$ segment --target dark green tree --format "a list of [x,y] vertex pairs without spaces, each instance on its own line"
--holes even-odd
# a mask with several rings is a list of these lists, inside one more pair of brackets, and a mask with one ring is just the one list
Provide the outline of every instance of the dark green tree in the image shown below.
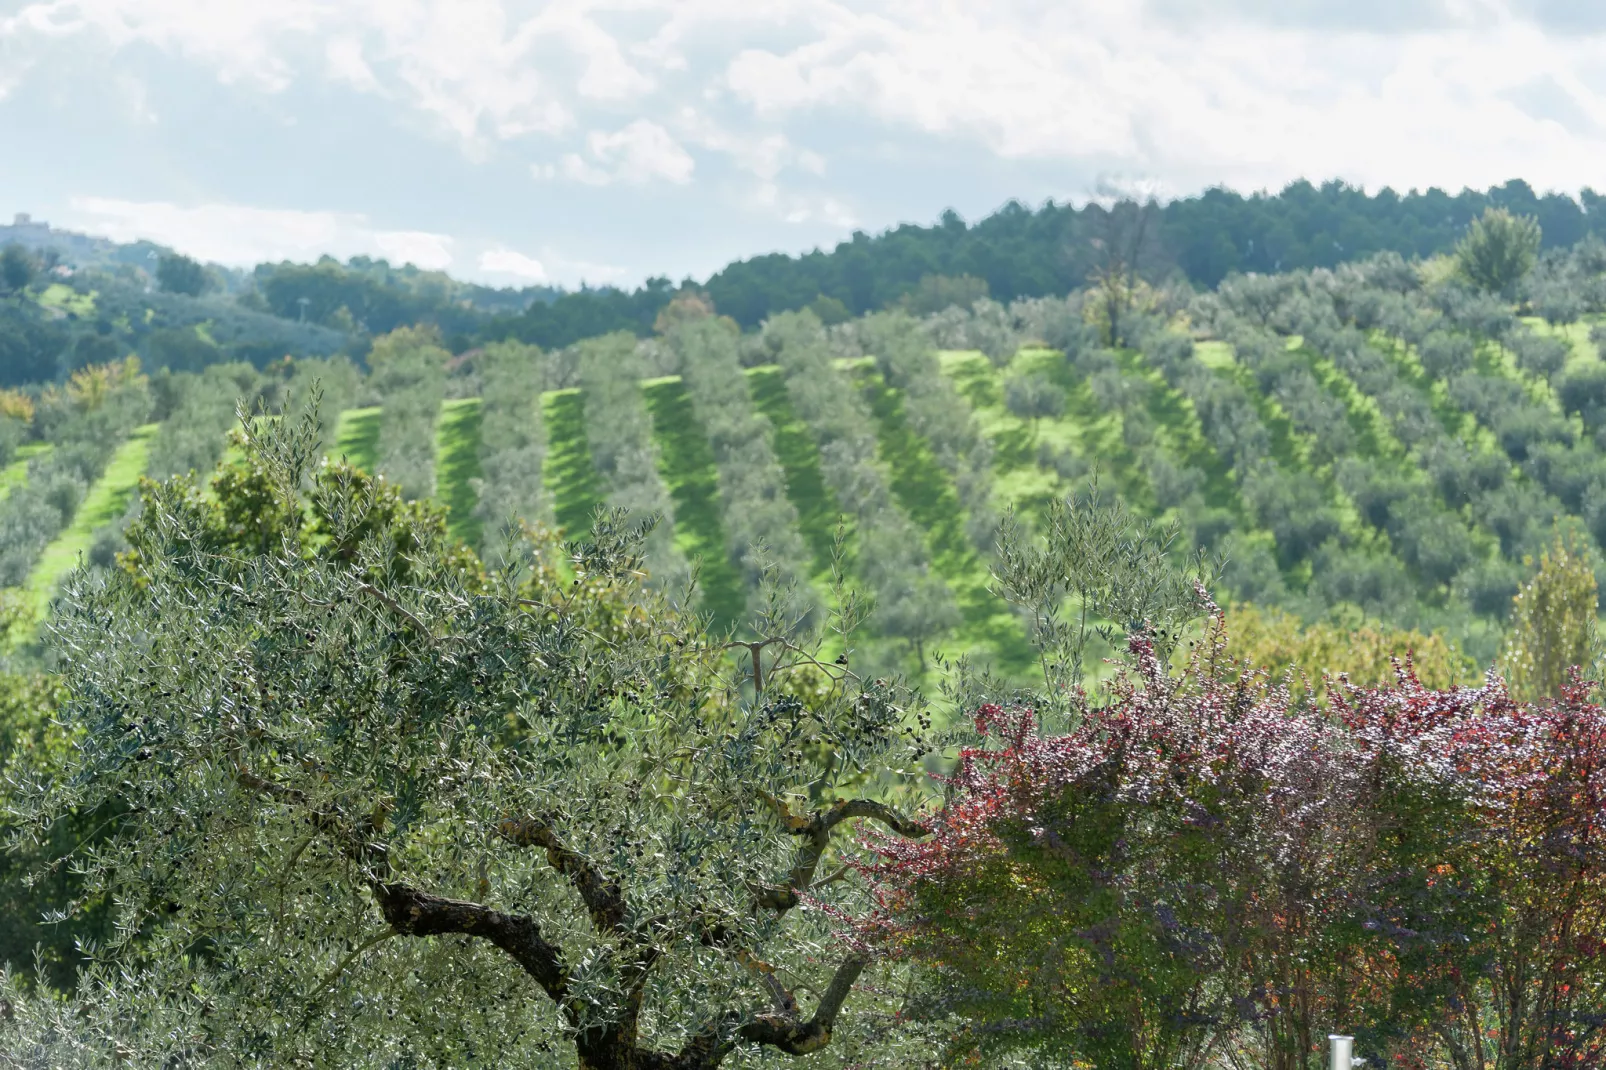
[[160,289],[165,292],[199,297],[208,287],[209,281],[205,267],[193,259],[176,253],[162,256],[158,259],[157,278]]
[[20,293],[30,284],[36,271],[36,262],[29,252],[21,246],[13,243],[5,246],[0,252],[0,285],[9,293]]
[[1468,229],[1467,234],[1456,247],[1455,257],[1459,273],[1470,283],[1494,294],[1509,295],[1534,266],[1541,241],[1541,231],[1537,220],[1530,216],[1516,215],[1503,208],[1488,208]]

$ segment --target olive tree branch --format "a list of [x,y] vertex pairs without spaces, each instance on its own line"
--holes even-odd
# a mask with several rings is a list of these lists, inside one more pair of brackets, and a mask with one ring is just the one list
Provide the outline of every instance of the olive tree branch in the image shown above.
[[307,809],[315,827],[334,837],[348,857],[366,869],[364,877],[386,922],[396,935],[423,936],[459,934],[482,938],[503,950],[530,975],[555,1002],[563,1002],[569,979],[559,949],[544,938],[536,921],[528,916],[507,913],[479,904],[433,895],[392,879],[387,849],[363,834],[374,830],[371,819],[354,826],[331,809],[315,806],[306,792],[275,783],[237,765],[235,777],[240,785],[275,801]]

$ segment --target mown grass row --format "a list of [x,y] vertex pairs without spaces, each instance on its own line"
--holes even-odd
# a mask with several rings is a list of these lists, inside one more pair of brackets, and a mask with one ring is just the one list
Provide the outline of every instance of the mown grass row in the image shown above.
[[642,383],[645,401],[651,417],[660,473],[675,505],[675,544],[689,561],[701,560],[700,582],[703,608],[711,614],[715,628],[728,628],[739,621],[747,604],[741,577],[731,560],[720,512],[718,471],[715,457],[680,376],[669,376]]
[[62,579],[77,565],[93,543],[95,535],[101,528],[116,521],[126,513],[138,488],[140,478],[145,472],[151,443],[162,425],[153,423],[137,427],[115,452],[101,475],[89,489],[70,524],[46,547],[30,574],[24,592],[25,605],[41,620]]
[[870,362],[858,362],[850,371],[869,403],[875,420],[880,456],[890,472],[892,493],[917,527],[925,533],[932,566],[952,591],[963,621],[957,643],[987,655],[998,670],[1007,675],[1030,671],[1035,659],[1020,619],[991,591],[988,567],[967,538],[964,512],[950,477],[906,420],[900,392],[888,386]]

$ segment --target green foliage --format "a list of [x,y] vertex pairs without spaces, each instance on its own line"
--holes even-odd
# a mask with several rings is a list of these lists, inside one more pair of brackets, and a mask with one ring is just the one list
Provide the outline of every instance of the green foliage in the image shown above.
[[1475,685],[1481,678],[1480,667],[1454,641],[1437,632],[1429,634],[1394,627],[1353,614],[1346,620],[1303,623],[1299,618],[1275,609],[1243,604],[1231,606],[1224,616],[1228,656],[1252,671],[1267,673],[1274,682],[1286,680],[1295,701],[1328,702],[1331,680],[1342,674],[1350,684],[1363,687],[1388,686],[1406,665],[1427,688],[1438,689]]
[[990,295],[987,280],[970,275],[949,276],[943,275],[924,275],[912,289],[899,300],[898,306],[917,316],[931,315],[953,306],[968,307]]
[[16,244],[7,244],[0,252],[0,284],[8,294],[20,294],[30,285],[38,266],[31,254],[21,246]]
[[227,443],[227,433],[235,423],[237,405],[251,411],[260,403],[272,402],[275,383],[264,380],[250,364],[212,364],[199,374],[185,373],[158,375],[152,384],[165,410],[162,430],[152,444],[147,473],[157,481],[182,472],[209,472]]
[[48,319],[40,306],[19,301],[0,301],[0,385],[10,386],[54,380],[61,372],[61,358],[69,342],[67,332],[58,324]]
[[[28,460],[26,483],[13,489],[0,504],[0,587],[18,587],[27,582],[42,552],[62,530],[72,524],[86,495],[131,433],[148,418],[152,405],[151,390],[135,359],[116,364],[86,368],[74,373],[64,388],[50,388],[40,396],[34,421],[39,434],[54,446],[50,451],[37,453]],[[42,611],[60,571],[49,572],[51,583],[36,587],[36,607]],[[122,515],[114,501],[112,513],[95,517],[100,524]],[[142,461],[130,476],[130,483],[143,469]],[[88,547],[89,531],[83,531],[83,548]],[[143,440],[135,449],[143,451]]]
[[1183,627],[1208,609],[1205,592],[1219,577],[1219,568],[1200,555],[1190,562],[1177,556],[1178,525],[1160,525],[1133,514],[1119,499],[1106,498],[1095,481],[1081,495],[1052,502],[1040,521],[1041,535],[1035,540],[1012,511],[1005,514],[993,576],[997,594],[1027,613],[1043,679],[1044,714],[1074,720],[1082,715],[1089,701],[1087,655],[1095,638],[1108,643],[1127,634],[1146,635],[1164,660],[1180,641]]
[[583,387],[584,425],[591,463],[601,481],[609,508],[623,510],[634,524],[657,518],[659,522],[648,531],[647,558],[654,570],[654,582],[667,591],[681,588],[689,574],[689,565],[673,539],[673,502],[661,475],[652,425],[639,383],[644,369],[635,337],[617,332],[579,345],[579,376]]
[[206,269],[201,263],[180,254],[173,253],[161,256],[158,260],[156,276],[159,287],[165,292],[197,297],[209,288],[209,280]]
[[[785,475],[773,449],[774,426],[755,409],[737,352],[738,332],[725,322],[708,315],[680,322],[665,338],[677,355],[693,408],[718,465],[719,501],[728,550],[739,569],[750,612],[756,607],[767,571],[777,569],[785,582],[806,595],[808,589],[802,582],[810,572],[808,551],[799,532],[797,511],[786,494]],[[808,613],[808,598],[796,610]]]
[[199,372],[211,364],[225,359],[221,348],[199,334],[193,326],[154,329],[144,340],[143,350],[149,363],[154,367],[180,372]]
[[[550,1065],[571,1058],[598,1070],[672,1064],[694,1070],[766,1050],[803,1056],[853,1037],[865,956],[831,942],[832,914],[866,909],[862,888],[836,858],[854,820],[871,819],[903,835],[924,831],[892,809],[900,769],[923,752],[907,724],[927,718],[915,698],[886,681],[862,686],[842,668],[818,663],[806,635],[758,647],[755,695],[728,674],[721,644],[639,583],[644,530],[604,516],[589,542],[571,547],[572,580],[559,575],[550,544],[534,543],[509,572],[485,576],[423,508],[339,465],[312,474],[316,419],[252,424],[239,462],[203,497],[186,477],[147,486],[130,568],[102,583],[82,575],[69,585],[54,631],[65,650],[61,724],[77,740],[62,776],[38,769],[18,796],[27,843],[38,842],[63,815],[118,804],[124,816],[83,864],[87,890],[116,902],[118,927],[99,951],[91,988],[138,1016],[118,1029],[131,1052],[187,1049],[202,1061],[249,1065]],[[49,1044],[50,1010],[30,1003],[0,1024],[0,1045]],[[57,1031],[54,1044],[94,1043],[99,1026]],[[808,673],[808,705],[785,693],[796,673]]]
[[440,272],[424,271],[413,266],[393,267],[385,261],[356,256],[344,265],[327,256],[312,264],[262,264],[255,269],[254,280],[263,309],[282,319],[320,324],[344,332],[357,331],[379,336],[406,326],[428,324],[450,337],[471,330],[486,318],[470,306],[476,299],[491,296],[493,292],[454,281]]
[[1573,667],[1591,668],[1594,661],[1599,600],[1592,553],[1575,530],[1559,532],[1550,548],[1540,555],[1537,572],[1513,598],[1509,633],[1500,664],[1513,694],[1530,701],[1559,697]]
[[1491,293],[1509,295],[1534,266],[1541,242],[1541,231],[1537,220],[1529,216],[1515,215],[1503,208],[1488,208],[1470,227],[1455,251],[1458,270],[1469,283]]
[[708,438],[683,381],[668,377],[643,386],[643,399],[652,421],[653,444],[663,481],[673,506],[675,550],[685,559],[699,563],[700,604],[716,628],[731,628],[741,620],[748,599],[742,576],[729,549],[721,507],[720,470]]
[[[54,824],[39,842],[23,845],[21,850],[0,852],[0,965],[31,977],[37,956],[44,968],[44,978],[55,988],[66,992],[75,988],[77,967],[85,960],[76,948],[77,942],[102,940],[110,933],[108,903],[85,899],[78,874],[57,860],[92,843],[108,814],[71,812]],[[65,692],[56,676],[0,672],[0,838],[17,831],[8,814],[12,781],[25,770],[47,770],[59,776],[72,759],[71,739],[51,723]]]

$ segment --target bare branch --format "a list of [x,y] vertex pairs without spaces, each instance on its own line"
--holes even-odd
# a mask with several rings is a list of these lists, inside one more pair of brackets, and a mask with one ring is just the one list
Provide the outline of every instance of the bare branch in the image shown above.
[[561,1001],[566,993],[568,978],[558,949],[544,938],[536,921],[528,916],[505,913],[476,903],[430,895],[404,884],[374,882],[372,887],[375,898],[385,919],[398,934],[414,936],[460,934],[482,938],[502,949],[532,977],[554,1001]]
[[[510,955],[555,1001],[561,1001],[568,984],[559,949],[542,938],[539,926],[531,917],[509,914],[478,904],[435,896],[390,879],[388,851],[363,833],[375,831],[375,818],[366,818],[354,827],[334,811],[314,806],[306,792],[275,783],[237,765],[236,780],[245,787],[274,800],[305,807],[316,828],[333,836],[348,856],[368,870],[367,882],[387,923],[397,935],[425,936],[455,933],[486,939]],[[383,806],[374,811],[383,821]]]
[[901,836],[912,839],[929,835],[930,829],[921,823],[902,816],[884,803],[863,799],[839,801],[830,808],[817,814],[814,819],[814,824],[819,830],[827,833],[843,820],[860,817],[876,820]]
[[798,1021],[794,1016],[781,1014],[761,1016],[741,1027],[738,1032],[744,1040],[777,1049],[791,1055],[803,1055],[817,1051],[829,1044],[835,1022],[853,986],[870,961],[863,954],[852,954],[838,966],[812,1017],[806,1021]]
[[619,883],[609,879],[587,858],[563,844],[547,821],[538,818],[516,817],[503,820],[498,830],[505,840],[518,846],[538,846],[545,850],[549,864],[570,881],[582,898],[597,930],[605,934],[623,936],[627,934],[626,922],[627,906]]
[[421,633],[428,635],[428,630],[420,619],[389,595],[370,584],[363,583],[357,586],[358,592],[369,595],[381,602],[393,612],[405,618]]
[[813,887],[842,880],[851,870],[844,866],[820,883],[814,880],[814,875],[829,843],[833,830],[844,821],[853,818],[868,818],[878,821],[901,836],[913,839],[928,835],[930,830],[923,824],[903,816],[885,804],[866,799],[842,800],[808,817],[797,816],[784,801],[762,791],[758,794],[776,813],[783,825],[791,834],[806,838],[797,852],[785,883],[750,886],[756,905],[782,915],[799,904],[802,893]]

